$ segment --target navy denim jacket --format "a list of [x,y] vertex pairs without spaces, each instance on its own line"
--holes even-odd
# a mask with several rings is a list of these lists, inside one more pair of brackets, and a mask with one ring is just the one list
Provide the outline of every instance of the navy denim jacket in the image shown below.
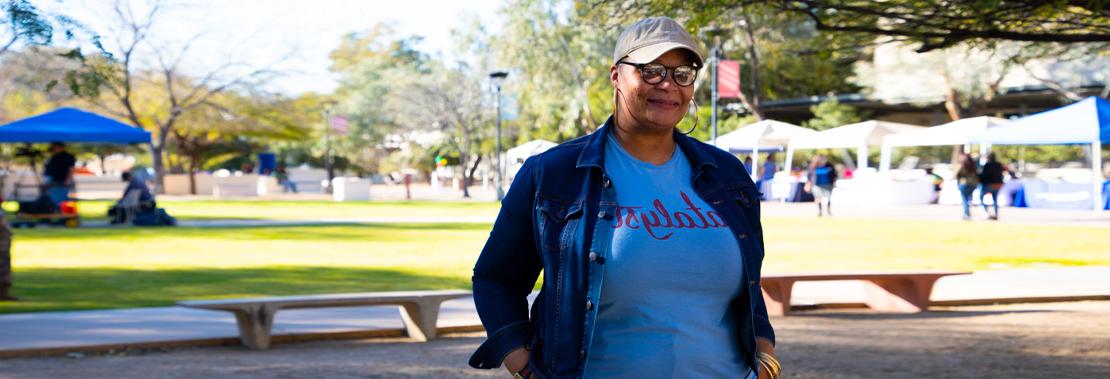
[[[616,192],[603,168],[606,134],[612,129],[611,118],[605,125],[590,135],[567,142],[527,160],[518,173],[504,200],[490,236],[474,268],[473,287],[475,305],[489,337],[474,353],[468,362],[472,367],[487,369],[499,367],[505,356],[514,349],[525,347],[531,351],[530,366],[544,377],[581,378],[591,344],[602,280],[614,229],[616,209]],[[774,341],[774,333],[769,321],[759,282],[764,249],[757,191],[739,160],[730,154],[676,132],[673,137],[692,164],[693,189],[725,219],[741,248],[747,290],[732,302],[737,319],[739,344],[749,366],[758,369],[755,358],[756,336]],[[533,289],[542,269],[544,277],[543,286],[529,313],[527,297]]]

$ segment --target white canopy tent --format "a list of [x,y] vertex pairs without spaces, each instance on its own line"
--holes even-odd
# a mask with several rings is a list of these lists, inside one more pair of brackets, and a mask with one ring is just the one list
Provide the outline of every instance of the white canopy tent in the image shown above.
[[772,120],[764,120],[746,126],[717,138],[716,143],[717,147],[730,152],[752,152],[752,179],[756,182],[759,163],[759,151],[781,151],[790,140],[797,137],[816,133],[814,130],[783,122]]
[[1094,96],[1083,100],[1066,106],[1025,117],[1006,125],[989,129],[969,139],[973,143],[984,143],[1009,145],[1089,144],[1092,174],[1091,179],[1091,197],[1095,211],[1101,211],[1103,207],[1101,192],[1102,180],[1101,143],[1110,143],[1110,102]]
[[508,178],[515,178],[515,174],[523,164],[524,161],[531,157],[542,153],[553,147],[559,145],[548,140],[537,139],[525,143],[510,149],[505,152],[506,163],[503,163]]
[[794,150],[801,149],[840,148],[857,148],[857,167],[861,169],[867,167],[868,146],[877,146],[882,144],[883,138],[889,135],[914,131],[923,130],[921,126],[891,122],[871,120],[842,126],[791,139],[787,151],[787,163],[792,162]]
[[[893,147],[924,146],[969,145],[971,138],[992,127],[1009,124],[1008,120],[994,117],[982,116],[958,120],[944,124],[910,132],[888,135],[883,138],[880,162],[880,171],[889,171],[892,164]],[[981,153],[985,153],[986,144],[981,144]]]
[[510,164],[521,163],[529,157],[540,154],[553,147],[557,146],[557,144],[548,140],[536,139],[507,150],[505,154],[507,160]]

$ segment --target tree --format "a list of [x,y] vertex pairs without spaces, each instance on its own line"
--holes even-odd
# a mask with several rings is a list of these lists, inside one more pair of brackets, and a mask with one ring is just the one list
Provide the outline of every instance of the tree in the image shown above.
[[[804,15],[813,21],[818,30],[890,36],[902,41],[919,43],[918,53],[950,47],[966,42],[979,43],[1001,40],[1031,42],[1056,42],[1061,43],[1110,42],[1110,10],[1103,1],[1072,0],[1044,1],[1028,0],[956,1],[952,2],[901,0],[877,2],[866,0],[773,0],[767,1],[779,9]],[[741,0],[735,3],[750,2]]]
[[[758,119],[763,119],[762,103],[766,100],[774,100],[800,97],[829,92],[849,93],[857,91],[858,87],[848,80],[852,73],[852,64],[862,57],[862,48],[870,42],[859,36],[844,34],[821,33],[808,21],[799,15],[782,11],[765,2],[755,1],[701,1],[679,2],[662,1],[622,2],[601,0],[587,2],[579,7],[579,14],[585,22],[595,27],[618,30],[641,18],[657,15],[666,15],[681,21],[693,35],[703,39],[702,44],[708,48],[719,45],[726,58],[739,60],[742,67],[739,101],[747,111]],[[704,103],[710,101],[708,88],[698,91],[697,99]],[[712,73],[703,69],[704,87],[712,85],[709,81]],[[709,51],[703,51],[703,56],[709,60]]]
[[[811,111],[814,115],[813,119],[803,122],[802,126],[820,131],[858,122],[863,121],[867,116],[859,111],[854,107],[845,104],[841,104],[838,99],[830,94],[827,99],[811,107]],[[855,164],[853,159],[846,149],[836,149],[841,160],[846,166],[854,168]],[[792,166],[792,161],[787,163]]]
[[784,13],[792,13],[809,19],[817,30],[838,33],[862,34],[892,37],[899,41],[920,44],[917,51],[922,52],[968,43],[977,44],[1000,40],[1045,43],[1110,43],[1110,9],[1104,1],[1074,0],[1042,1],[1038,0],[938,1],[892,0],[879,2],[866,0],[690,0],[672,5],[669,1],[657,0],[634,2],[615,0],[594,0],[585,2],[584,8],[615,8],[619,11],[638,9],[655,11],[679,8],[690,14],[692,22],[705,22],[716,19],[717,15],[736,7],[768,6]]
[[[228,62],[195,76],[186,74],[182,64],[199,35],[179,46],[156,40],[152,35],[154,27],[165,12],[165,4],[159,0],[153,0],[143,12],[136,11],[129,2],[119,0],[113,7],[116,25],[111,35],[116,37],[113,49],[98,44],[98,55],[86,56],[78,48],[67,55],[81,62],[83,68],[67,76],[67,83],[74,92],[109,113],[127,120],[134,125],[152,131],[155,139],[151,145],[152,162],[156,172],[159,192],[162,188],[165,172],[164,153],[170,136],[174,133],[182,116],[203,105],[215,95],[234,89],[251,87],[279,73],[270,67],[286,58],[260,68],[238,62]],[[140,97],[135,93],[139,87],[146,87],[148,96]]]
[[442,131],[446,137],[446,144],[458,153],[463,177],[463,197],[469,198],[469,186],[472,180],[472,175],[481,159],[481,127],[490,124],[485,105],[480,95],[482,91],[481,78],[470,74],[465,67],[452,68],[436,65],[431,68],[429,73],[405,82],[395,92],[395,101],[392,105],[404,119],[408,120],[413,127],[433,131]]
[[612,110],[613,100],[608,75],[612,49],[620,30],[599,27],[581,22],[576,15],[563,7],[567,2],[551,0],[518,0],[505,5],[499,12],[505,21],[501,33],[493,37],[489,44],[495,51],[498,62],[505,68],[511,69],[510,81],[504,86],[504,92],[518,95],[520,118],[529,122],[519,124],[519,142],[540,138],[562,141],[593,131]]
[[173,129],[170,144],[172,154],[168,158],[172,162],[174,155],[185,160],[182,165],[190,178],[190,193],[196,194],[195,176],[200,170],[212,167],[230,159],[262,149],[269,143],[302,140],[308,136],[308,128],[298,117],[294,99],[268,98],[241,94],[234,92],[225,92],[210,97],[205,103],[183,116],[181,126]]
[[74,105],[80,102],[65,88],[56,84],[64,79],[66,72],[79,68],[75,62],[60,56],[66,50],[50,47],[29,47],[19,50],[11,51],[0,57],[0,123],[8,122],[20,118],[48,111],[63,105]]
[[21,40],[31,45],[46,45],[50,43],[53,37],[54,29],[50,19],[41,11],[27,0],[8,0],[0,3],[0,12],[4,12],[3,27],[0,27],[0,56],[7,52]]
[[[362,173],[376,172],[379,162],[387,153],[384,142],[389,135],[402,135],[409,123],[405,118],[401,117],[390,107],[397,102],[383,101],[395,96],[402,83],[427,74],[426,55],[416,50],[415,45],[420,42],[420,37],[401,37],[388,24],[378,24],[366,31],[345,35],[338,46],[330,55],[332,62],[330,69],[340,80],[334,98],[338,103],[332,113],[348,120],[349,130],[345,137],[333,141],[333,151]],[[322,115],[322,108],[315,114]]]

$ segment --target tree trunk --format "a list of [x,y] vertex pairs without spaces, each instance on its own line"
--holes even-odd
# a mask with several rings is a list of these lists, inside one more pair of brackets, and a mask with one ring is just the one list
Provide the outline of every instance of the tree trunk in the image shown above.
[[[944,73],[945,95],[945,108],[949,115],[952,121],[960,120],[966,111],[960,104],[960,93],[954,88],[948,75]],[[952,151],[953,160],[962,152],[962,145],[954,145]]]
[[945,95],[945,103],[944,101],[945,108],[953,122],[961,119],[964,113],[964,109],[960,106],[960,93],[954,88],[948,75],[944,73]]
[[473,180],[475,172],[480,164],[482,160],[483,156],[482,155],[478,155],[474,162],[469,170],[467,185],[473,185]]
[[156,186],[155,193],[160,194],[164,194],[164,168],[162,156],[164,145],[160,144],[149,144],[152,158],[152,165],[155,171],[156,178],[155,179]]
[[756,41],[751,21],[747,14],[743,14],[746,35],[748,39],[748,54],[750,63],[749,67],[751,88],[750,92],[751,94],[750,99],[746,97],[742,96],[741,100],[747,105],[758,121],[763,121],[765,117],[761,109],[759,72],[760,70],[760,62],[757,50]]
[[198,169],[200,158],[199,154],[195,153],[190,154],[190,161],[188,170],[190,187],[190,195],[197,195],[196,184],[196,176],[195,176],[198,171]]
[[[463,199],[471,199],[470,177],[466,173],[466,158],[471,155],[466,153],[470,150],[470,142],[464,141],[460,145],[461,149],[458,149],[458,167],[462,168],[463,178]],[[465,131],[462,136],[466,136]]]

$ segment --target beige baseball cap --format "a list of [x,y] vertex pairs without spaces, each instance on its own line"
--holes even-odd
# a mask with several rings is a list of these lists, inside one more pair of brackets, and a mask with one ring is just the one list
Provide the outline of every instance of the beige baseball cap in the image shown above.
[[638,21],[623,31],[619,37],[614,51],[613,64],[627,56],[630,63],[648,63],[669,51],[675,49],[686,49],[694,54],[697,67],[703,67],[703,59],[692,36],[676,21],[667,17],[651,17]]

